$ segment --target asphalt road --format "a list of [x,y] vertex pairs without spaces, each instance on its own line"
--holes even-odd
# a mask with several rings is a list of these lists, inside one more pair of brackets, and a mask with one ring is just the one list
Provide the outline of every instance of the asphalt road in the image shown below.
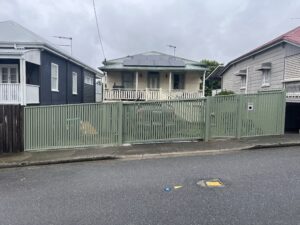
[[[0,169],[0,225],[44,225],[53,224],[58,225],[123,224],[149,224],[153,225],[202,224],[208,225],[229,224],[249,225],[259,224],[282,225],[286,224],[291,225],[300,224],[300,148],[284,148],[280,149],[256,150],[214,155],[133,161],[104,161],[9,169]],[[206,188],[196,185],[197,181],[208,178],[220,178],[226,185],[222,188]],[[164,191],[164,187],[171,187],[175,185],[182,185],[180,189],[173,189],[169,192]]]

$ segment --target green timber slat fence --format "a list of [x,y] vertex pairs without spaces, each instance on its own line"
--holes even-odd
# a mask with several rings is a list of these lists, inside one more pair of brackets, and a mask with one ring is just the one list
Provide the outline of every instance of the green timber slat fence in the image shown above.
[[25,150],[34,150],[95,146],[104,145],[120,145],[124,143],[143,143],[161,141],[202,139],[206,140],[219,137],[246,137],[283,134],[284,130],[285,102],[285,93],[281,91],[242,95],[218,96],[199,99],[122,103],[123,102],[110,103],[46,106],[25,107],[24,134]]

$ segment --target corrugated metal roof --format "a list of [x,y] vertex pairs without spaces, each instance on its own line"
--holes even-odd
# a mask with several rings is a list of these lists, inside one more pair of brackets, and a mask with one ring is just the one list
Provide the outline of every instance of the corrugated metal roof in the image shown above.
[[34,33],[17,23],[13,21],[2,21],[4,22],[0,22],[0,31],[1,29],[0,36],[0,42],[5,43],[39,43],[41,44],[46,43],[50,44],[47,40],[41,37]]
[[216,67],[214,71],[212,71],[210,75],[205,79],[207,80],[213,80],[220,79],[220,76],[224,68],[224,66],[222,65],[220,65]]
[[86,68],[86,69],[98,74],[99,76],[100,72],[96,69],[95,69],[88,65],[82,62],[78,59],[70,55],[64,51],[60,49],[42,37],[36,34],[24,27],[17,23],[13,21],[2,21],[4,22],[0,22],[0,45],[4,46],[8,44],[12,45],[15,44],[29,48],[35,48],[33,47],[42,48],[47,48],[51,49],[55,53],[59,55],[61,55],[69,59],[75,63]]
[[119,70],[157,70],[180,71],[204,71],[207,69],[198,62],[162,53],[154,51],[150,51],[152,52],[147,52],[138,54],[131,56],[127,56],[122,58],[111,60],[104,62],[104,66],[100,67],[99,69],[104,71]]
[[186,65],[185,64],[182,59],[177,58],[173,56],[165,55],[136,55],[128,58],[123,61],[123,65],[126,66],[144,66],[155,67],[159,66],[164,67],[183,67]]

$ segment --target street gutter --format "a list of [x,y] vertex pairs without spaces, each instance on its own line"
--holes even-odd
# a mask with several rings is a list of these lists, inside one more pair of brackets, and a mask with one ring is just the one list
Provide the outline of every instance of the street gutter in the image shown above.
[[153,153],[124,155],[120,154],[112,154],[92,156],[77,156],[54,160],[28,161],[15,162],[5,163],[6,162],[0,163],[0,168],[9,168],[30,166],[49,165],[54,164],[58,164],[80,162],[90,161],[111,160],[123,160],[121,161],[130,160],[157,159],[162,158],[166,158],[188,156],[196,156],[227,153],[238,151],[251,150],[260,150],[269,148],[292,147],[296,146],[300,146],[300,141],[298,142],[273,143],[264,144],[260,144],[248,145],[243,147],[235,148],[222,149],[210,150],[205,150],[185,151],[173,152]]

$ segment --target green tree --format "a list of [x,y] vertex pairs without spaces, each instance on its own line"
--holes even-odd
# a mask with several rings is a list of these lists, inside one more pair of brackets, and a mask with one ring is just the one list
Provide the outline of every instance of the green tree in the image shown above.
[[[206,80],[205,95],[207,96],[211,96],[212,94],[212,90],[215,89],[220,89],[221,87],[221,79],[219,78],[217,79]],[[206,77],[207,77],[220,65],[222,64],[214,60],[212,60],[204,59],[199,62],[204,66],[207,67],[208,71],[207,70]]]

